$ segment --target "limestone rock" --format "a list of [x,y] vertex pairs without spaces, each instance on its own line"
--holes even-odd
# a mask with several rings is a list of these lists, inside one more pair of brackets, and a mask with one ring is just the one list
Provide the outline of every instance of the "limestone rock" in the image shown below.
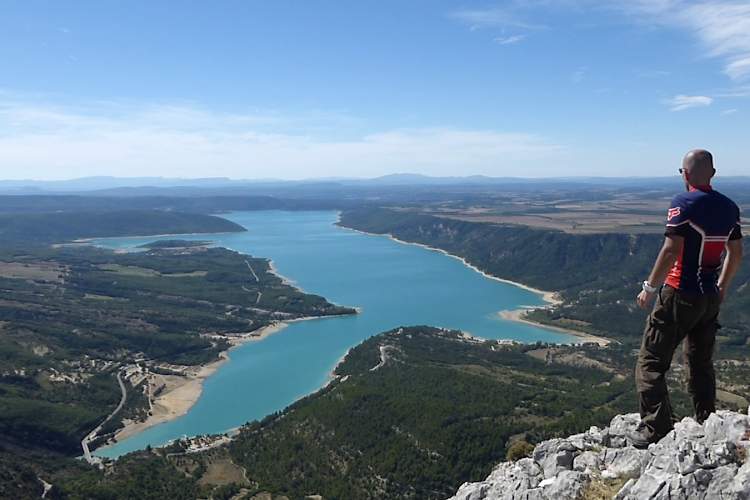
[[645,450],[639,450],[629,445],[628,447],[620,449],[603,449],[600,453],[600,458],[609,473],[616,477],[623,476],[635,476],[640,475],[644,463],[648,458],[648,452]]
[[589,471],[591,472],[604,470],[605,466],[600,458],[600,454],[593,451],[585,451],[574,459],[573,465],[573,469],[580,472]]
[[565,439],[554,439],[543,442],[536,446],[532,458],[526,458],[514,463],[501,463],[483,482],[463,484],[452,500],[576,500],[581,496],[586,486],[595,475],[599,478],[630,478],[616,496],[616,500],[638,500],[644,498],[656,500],[707,500],[717,498],[724,500],[750,500],[750,460],[744,457],[750,456],[750,419],[748,415],[725,411],[719,411],[709,417],[703,425],[688,417],[675,425],[675,429],[658,443],[650,446],[648,450],[639,450],[627,445],[625,438],[627,432],[635,429],[641,420],[637,414],[619,415],[614,418],[609,427],[601,430],[595,427]]
[[545,478],[551,478],[556,476],[561,472],[565,470],[572,470],[574,457],[581,451],[568,441],[560,439],[553,439],[545,442],[538,445],[533,452],[533,459],[541,466]]

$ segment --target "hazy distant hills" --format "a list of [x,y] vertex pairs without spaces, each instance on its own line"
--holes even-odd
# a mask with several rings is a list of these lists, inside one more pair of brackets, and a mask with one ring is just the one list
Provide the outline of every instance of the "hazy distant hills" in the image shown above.
[[[234,180],[222,177],[193,179],[156,177],[119,177],[99,176],[57,181],[17,180],[0,180],[0,194],[29,194],[95,193],[101,195],[157,195],[161,194],[192,195],[207,191],[216,194],[237,194],[245,190],[269,189],[316,190],[323,189],[392,186],[422,186],[443,187],[447,186],[508,187],[531,187],[545,189],[558,187],[609,186],[680,187],[680,180],[677,175],[665,177],[570,177],[547,178],[491,177],[476,175],[461,177],[434,177],[418,174],[398,173],[370,179],[340,178],[311,179],[290,181],[275,179]],[[745,184],[750,186],[750,176],[717,177],[717,184]]]

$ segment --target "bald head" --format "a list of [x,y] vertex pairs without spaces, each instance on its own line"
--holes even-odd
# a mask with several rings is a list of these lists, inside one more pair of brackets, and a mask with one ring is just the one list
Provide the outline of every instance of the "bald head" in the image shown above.
[[691,186],[709,185],[711,179],[715,173],[712,156],[709,151],[701,149],[696,149],[687,153],[683,160],[683,168],[687,171],[686,181]]

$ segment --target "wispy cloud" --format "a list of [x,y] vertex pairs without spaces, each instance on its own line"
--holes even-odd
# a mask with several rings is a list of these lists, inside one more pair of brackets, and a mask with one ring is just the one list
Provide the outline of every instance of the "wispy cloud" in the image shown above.
[[681,29],[696,37],[703,48],[706,56],[723,59],[725,63],[724,72],[734,80],[743,80],[750,77],[750,2],[734,0],[633,0],[626,2],[618,0],[609,0],[602,4],[629,15],[637,17],[641,22],[663,25]]
[[721,115],[729,115],[737,113],[739,111],[736,109],[729,109],[721,112]]
[[504,37],[495,38],[492,40],[502,45],[510,44],[514,44],[521,41],[522,40],[528,36],[526,35],[518,35],[514,36]]
[[696,96],[678,95],[671,99],[665,99],[661,102],[671,107],[671,111],[680,111],[696,107],[701,107],[708,106],[713,102],[712,98],[704,96]]
[[507,9],[493,8],[495,9],[473,10],[465,10],[455,11],[449,14],[449,16],[470,25],[473,30],[482,27],[511,27],[527,29],[538,29],[542,26],[533,25],[528,23],[523,20],[511,9]]
[[647,71],[641,71],[634,75],[638,78],[658,78],[668,76],[671,74],[669,71],[659,70],[651,70]]
[[588,69],[587,67],[581,67],[570,79],[574,82],[578,82],[585,78],[585,74]]
[[222,176],[237,178],[275,177],[288,179],[352,175],[371,177],[396,172],[412,172],[433,175],[477,174],[504,175],[503,167],[558,156],[567,148],[535,134],[437,127],[388,130],[376,133],[346,135],[357,118],[320,112],[299,116],[287,116],[276,113],[254,114],[223,114],[207,111],[193,105],[168,106],[138,103],[96,103],[76,108],[64,108],[21,101],[0,100],[0,163],[3,175],[42,179],[60,179],[96,175],[136,176],[153,175],[189,177]]
[[750,86],[741,86],[731,89],[725,89],[717,92],[715,95],[719,97],[750,97]]
[[540,28],[524,20],[532,17],[534,12],[555,10],[582,11],[590,9],[602,9],[622,15],[642,24],[662,26],[680,30],[695,38],[706,57],[717,58],[724,62],[724,72],[734,80],[742,81],[750,78],[750,2],[745,0],[541,0],[515,0],[503,9],[467,10],[453,12],[452,17],[471,24],[473,28],[487,26],[516,27],[529,29]]
[[750,76],[750,2],[708,1],[691,6],[684,10],[681,16],[687,24],[697,29],[699,37],[711,56],[724,58],[726,62],[725,71],[732,79],[744,79]]

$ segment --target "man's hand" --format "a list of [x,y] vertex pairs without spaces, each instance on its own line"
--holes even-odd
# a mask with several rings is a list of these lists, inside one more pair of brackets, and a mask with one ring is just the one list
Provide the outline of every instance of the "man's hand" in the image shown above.
[[729,285],[732,279],[739,267],[742,259],[743,249],[741,239],[736,239],[734,240],[728,240],[726,248],[726,257],[724,261],[721,274],[718,281],[718,286],[722,303],[726,298]]
[[640,308],[644,310],[648,310],[651,302],[653,301],[656,292],[647,292],[646,290],[642,290],[639,294],[637,298],[637,303]]

